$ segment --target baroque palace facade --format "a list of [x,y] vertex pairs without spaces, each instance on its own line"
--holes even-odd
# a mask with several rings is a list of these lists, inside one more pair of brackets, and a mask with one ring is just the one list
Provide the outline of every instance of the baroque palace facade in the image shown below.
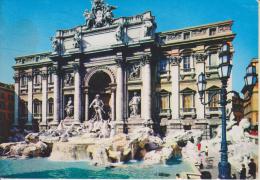
[[[57,126],[61,120],[67,119],[67,123],[79,124],[89,120],[95,115],[94,109],[89,106],[98,93],[104,104],[102,114],[105,120],[109,119],[115,122],[116,131],[121,132],[127,129],[131,131],[135,127],[150,123],[167,132],[177,129],[214,129],[220,122],[221,112],[218,103],[218,97],[213,97],[217,100],[204,107],[201,103],[197,89],[197,77],[202,71],[206,74],[208,85],[206,100],[222,86],[217,73],[219,50],[224,43],[228,43],[233,51],[232,41],[236,35],[231,31],[232,21],[226,21],[205,25],[165,32],[156,32],[156,26],[155,17],[149,12],[131,17],[114,18],[112,11],[116,8],[106,4],[100,0],[94,0],[90,11],[85,10],[86,24],[65,30],[58,30],[52,40],[53,51],[51,52],[30,55],[15,58],[16,63],[13,67],[15,71],[14,77],[15,81],[15,116],[14,125],[18,125],[43,129]],[[228,84],[228,89],[232,90],[232,77]],[[227,106],[231,111],[231,103]]]

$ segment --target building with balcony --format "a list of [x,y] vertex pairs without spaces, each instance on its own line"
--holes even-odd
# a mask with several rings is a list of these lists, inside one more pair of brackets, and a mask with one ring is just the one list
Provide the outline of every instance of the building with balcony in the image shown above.
[[[223,44],[228,43],[234,53],[232,42],[235,36],[231,29],[233,22],[229,20],[205,25],[164,32],[156,32],[156,23],[155,18],[149,11],[142,14],[130,17],[112,18],[106,19],[102,7],[93,1],[92,9],[98,9],[102,15],[101,19],[86,20],[86,24],[69,29],[57,31],[52,41],[53,52],[49,52],[19,57],[15,58],[16,64],[14,65],[15,91],[17,93],[14,125],[38,126],[42,129],[54,127],[62,120],[67,119],[70,113],[66,109],[68,105],[73,106],[71,118],[75,124],[90,120],[95,114],[93,109],[88,107],[98,93],[104,102],[103,117],[115,121],[117,132],[122,132],[124,128],[130,131],[149,122],[154,125],[155,129],[162,128],[166,133],[180,128],[190,129],[190,128],[211,130],[220,124],[220,111],[218,102],[219,96],[211,96],[222,87],[217,73],[219,51]],[[212,97],[215,101],[204,107],[200,102],[197,90],[197,77],[202,71],[206,74],[208,85],[206,100]],[[134,97],[141,100],[136,105],[134,112],[130,102]],[[228,90],[232,89],[232,77],[228,83]],[[232,109],[230,103],[228,108]]]
[[10,135],[10,130],[13,122],[14,106],[14,86],[12,85],[1,83],[0,84],[0,142],[5,141],[8,136]]

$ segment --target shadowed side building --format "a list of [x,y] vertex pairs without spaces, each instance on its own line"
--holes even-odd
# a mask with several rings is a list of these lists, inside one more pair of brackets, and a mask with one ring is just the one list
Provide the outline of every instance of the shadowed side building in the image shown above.
[[12,85],[1,83],[0,84],[0,142],[4,141],[10,134],[9,133],[13,122],[14,106],[14,86]]
[[[89,107],[95,96],[99,94],[104,103],[103,113],[105,119],[115,120],[116,132],[131,131],[135,128],[149,123],[154,125],[159,131],[167,133],[180,129],[200,129],[205,130],[206,137],[210,135],[212,130],[221,123],[220,118],[221,113],[218,103],[219,97],[214,96],[215,101],[205,106],[201,104],[197,90],[197,77],[202,71],[206,74],[208,85],[206,100],[222,87],[217,73],[218,57],[221,46],[226,42],[230,45],[232,54],[234,50],[232,44],[235,35],[231,29],[233,21],[226,21],[165,32],[156,32],[156,23],[155,18],[150,11],[135,16],[114,18],[112,13],[113,7],[98,1],[93,1],[91,10],[84,13],[87,18],[86,24],[64,30],[58,30],[52,40],[53,51],[49,52],[19,57],[15,57],[16,63],[13,67],[15,71],[15,90],[17,94],[14,125],[24,125],[28,127],[37,126],[41,129],[56,127],[61,120],[66,120],[70,123],[78,124],[93,118],[94,110]],[[232,90],[232,76],[228,83],[228,90]],[[231,109],[231,104],[227,107]]]
[[[244,103],[244,117],[249,119],[249,120],[251,124],[251,129],[258,130],[258,95],[258,81],[253,88],[253,90],[252,95],[249,101]],[[252,59],[249,65],[252,65],[256,66],[256,72],[258,75],[258,60],[259,59],[255,58],[253,59]],[[245,87],[244,86],[241,92],[242,92],[244,96],[244,99],[247,99],[248,97],[249,90]]]

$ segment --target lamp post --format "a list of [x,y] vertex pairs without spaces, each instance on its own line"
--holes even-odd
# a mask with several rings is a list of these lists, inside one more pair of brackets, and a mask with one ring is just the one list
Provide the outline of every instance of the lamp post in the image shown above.
[[[220,153],[221,151],[221,157],[220,161],[218,165],[219,173],[218,177],[221,179],[230,179],[231,177],[231,166],[229,162],[228,161],[228,151],[226,135],[226,122],[227,118],[226,113],[226,105],[228,104],[227,95],[231,93],[232,93],[236,96],[237,96],[241,99],[238,92],[234,91],[227,92],[227,82],[230,77],[231,72],[232,68],[232,64],[230,62],[231,53],[230,52],[230,48],[228,44],[224,44],[221,48],[221,50],[219,54],[219,57],[220,63],[218,67],[218,74],[222,85],[220,91],[217,92],[213,94],[210,98],[208,102],[203,102],[203,97],[205,93],[206,87],[207,81],[206,83],[206,78],[204,73],[201,73],[198,77],[197,85],[200,98],[202,104],[205,105],[209,104],[212,100],[214,96],[218,94],[220,95],[220,99],[219,103],[221,107],[221,113],[222,113],[221,117],[222,123],[221,146]],[[248,99],[243,100],[241,100],[245,102],[249,100],[250,100],[252,93],[253,88],[257,81],[256,68],[255,66],[248,66],[246,71],[246,75],[244,78],[245,82],[245,86],[249,89],[249,94]]]

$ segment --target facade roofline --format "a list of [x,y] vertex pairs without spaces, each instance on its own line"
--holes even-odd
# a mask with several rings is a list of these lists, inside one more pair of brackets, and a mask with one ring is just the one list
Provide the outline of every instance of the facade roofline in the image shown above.
[[232,25],[234,21],[232,20],[224,20],[226,21],[221,21],[213,23],[205,24],[197,26],[192,26],[185,28],[178,29],[174,30],[159,32],[156,34],[160,35],[164,35],[171,34],[177,32],[190,30],[194,30],[199,28],[214,27],[218,25],[222,25],[223,23],[223,25],[227,24],[231,24]]

